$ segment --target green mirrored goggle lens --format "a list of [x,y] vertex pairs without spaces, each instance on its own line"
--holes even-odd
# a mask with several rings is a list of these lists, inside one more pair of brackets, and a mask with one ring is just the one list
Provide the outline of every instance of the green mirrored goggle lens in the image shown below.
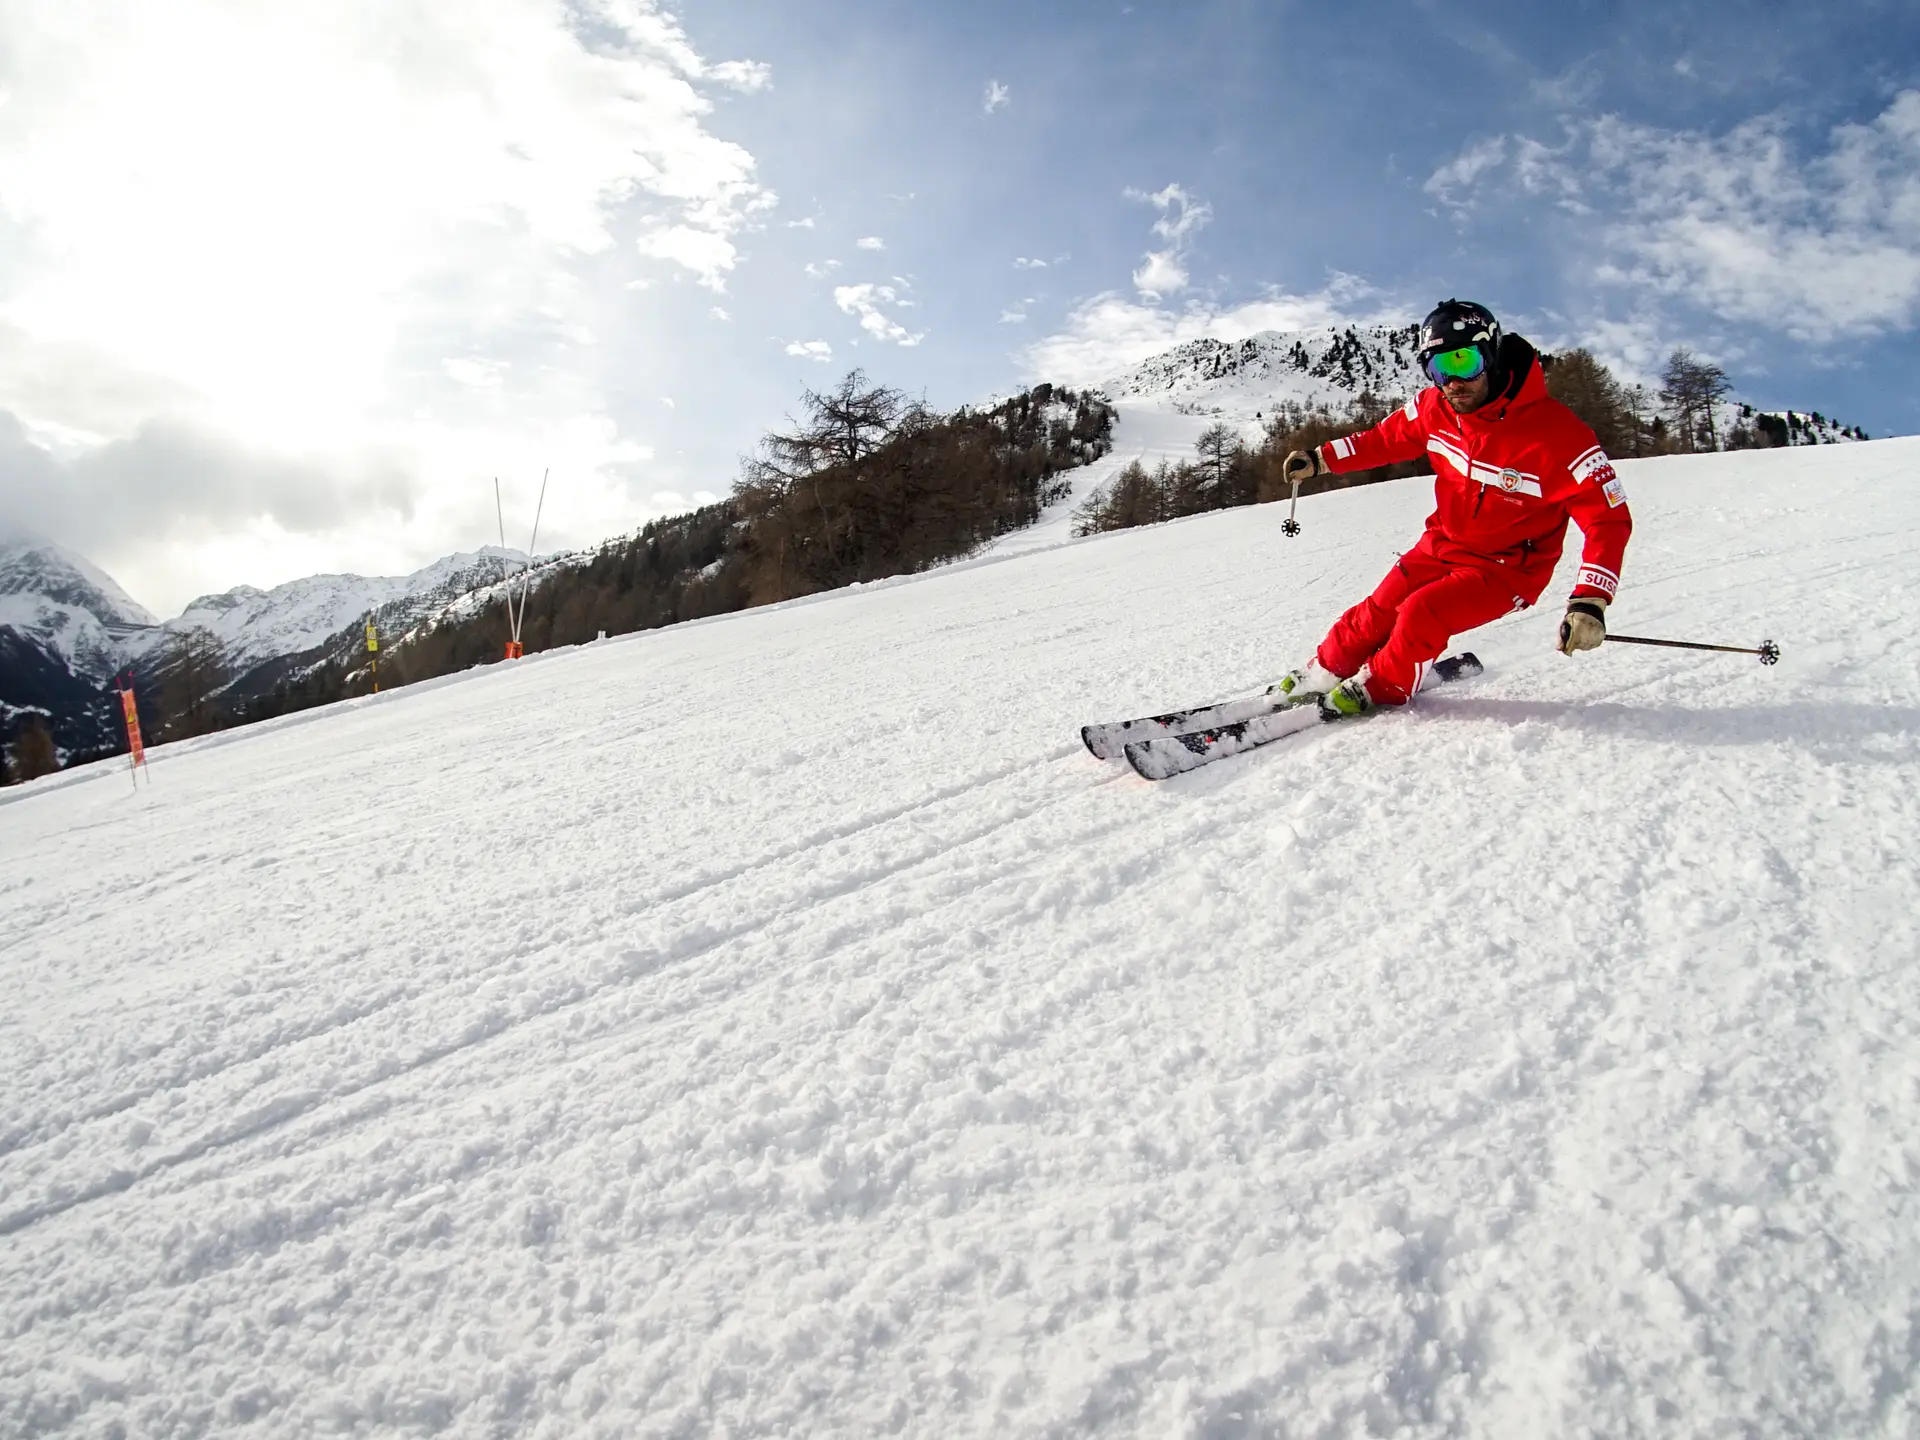
[[1484,358],[1478,348],[1470,346],[1436,354],[1428,359],[1427,370],[1436,383],[1447,379],[1472,380],[1484,370]]

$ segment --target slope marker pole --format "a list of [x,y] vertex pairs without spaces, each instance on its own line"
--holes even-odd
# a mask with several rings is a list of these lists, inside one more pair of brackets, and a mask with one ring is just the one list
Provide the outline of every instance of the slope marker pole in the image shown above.
[[545,490],[550,472],[543,470],[542,483],[526,559],[522,574],[522,585],[519,614],[513,625],[515,643],[517,648],[524,621],[524,611],[527,595],[530,588],[530,570],[537,540],[538,528],[543,511]]
[[[519,657],[521,650],[519,642],[519,627],[514,605],[512,575],[504,575],[504,591],[508,612],[510,634],[505,650],[505,658],[511,660]],[[496,475],[495,479],[497,519],[499,527],[499,541],[501,550],[505,553],[504,521],[499,482]]]

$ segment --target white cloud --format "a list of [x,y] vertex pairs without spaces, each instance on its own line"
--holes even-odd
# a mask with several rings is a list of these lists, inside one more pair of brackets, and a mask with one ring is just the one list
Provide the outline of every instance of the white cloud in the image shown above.
[[810,262],[804,266],[804,271],[809,277],[817,279],[825,279],[834,271],[842,267],[840,261],[831,259],[818,264]]
[[1172,252],[1149,252],[1143,265],[1131,276],[1135,287],[1143,296],[1152,299],[1184,289],[1188,285],[1189,275],[1180,256]]
[[1430,176],[1424,187],[1428,193],[1448,204],[1461,204],[1461,195],[1487,174],[1505,163],[1510,145],[1506,136],[1496,136],[1473,142]]
[[990,80],[985,89],[983,100],[983,114],[991,115],[1011,103],[1011,92],[1009,87],[996,80]]
[[1808,341],[1825,342],[1906,328],[1920,321],[1920,91],[1908,90],[1869,123],[1838,126],[1819,154],[1800,154],[1784,122],[1772,116],[1750,120],[1723,134],[1661,130],[1609,116],[1573,125],[1566,143],[1554,148],[1516,136],[1480,142],[1433,174],[1427,190],[1454,206],[1481,205],[1507,191],[1535,203],[1543,197],[1577,218],[1581,236],[1598,252],[1589,262],[1596,277],[1639,298],[1653,296],[1702,307],[1729,321],[1755,324]]
[[1127,198],[1152,204],[1161,213],[1151,229],[1167,243],[1163,249],[1149,251],[1132,278],[1136,289],[1147,299],[1156,300],[1185,288],[1189,279],[1186,262],[1193,236],[1212,219],[1211,206],[1191,198],[1179,184],[1170,184],[1160,191],[1151,193],[1130,189],[1126,193]]
[[503,361],[466,357],[450,357],[442,360],[442,370],[457,383],[474,388],[494,390],[501,388],[507,367]]
[[771,87],[772,81],[771,67],[765,63],[753,61],[728,61],[706,67],[705,76],[742,93],[755,93]]
[[1293,295],[1275,291],[1257,300],[1226,307],[1192,305],[1177,311],[1110,292],[1092,297],[1070,313],[1063,329],[1036,341],[1018,357],[1029,378],[1073,385],[1100,383],[1153,355],[1183,342],[1208,337],[1231,341],[1268,330],[1297,331],[1353,324],[1406,323],[1410,314],[1420,313],[1413,304],[1394,300],[1354,277],[1336,274],[1326,287],[1312,295]]
[[821,340],[789,342],[785,347],[784,353],[789,356],[825,363],[832,359],[832,347],[828,342]]
[[866,236],[855,241],[856,248],[867,251],[884,251],[886,247],[884,240],[880,237],[874,236]]
[[729,322],[732,318],[731,313],[724,308],[719,306],[715,306],[710,309],[711,317],[722,322]]
[[725,277],[737,264],[738,251],[726,234],[718,231],[683,225],[671,225],[654,231],[640,238],[638,245],[641,254],[672,262],[693,273],[702,285],[719,293],[725,291]]
[[816,217],[810,216],[797,220],[786,222],[786,228],[812,230],[816,225]]
[[[473,478],[514,457],[577,467],[561,488],[563,520],[588,539],[632,523],[624,466],[642,454],[606,416],[591,356],[607,300],[585,282],[596,271],[614,293],[631,277],[618,266],[624,241],[718,289],[738,262],[737,235],[773,203],[747,151],[711,132],[703,86],[763,87],[764,66],[706,64],[656,0],[337,0],[325,6],[250,5],[231,0],[95,0],[85,5],[0,10],[0,256],[0,405],[40,432],[99,446],[157,426],[204,437],[228,457],[284,455],[355,504],[297,511],[233,485],[160,509],[152,540],[180,537],[181,557],[150,566],[154,588],[212,589],[241,577],[181,574],[192,558],[248,556],[245,578],[271,583],[296,564],[361,570],[441,555],[458,538]],[[79,514],[62,538],[142,582],[124,526]],[[0,476],[0,509],[14,497]],[[381,474],[372,490],[351,477]]]
[[924,333],[911,333],[881,310],[881,305],[898,306],[910,305],[910,301],[903,300],[893,285],[868,284],[837,287],[834,293],[835,302],[843,312],[858,319],[861,329],[877,339],[907,347],[918,345],[924,338]]
[[1002,324],[1015,323],[1026,323],[1028,316],[1023,309],[1010,308],[1003,311],[999,319]]
[[1602,78],[1597,68],[1583,61],[1552,78],[1531,80],[1528,87],[1533,100],[1560,112],[1590,109],[1601,88]]
[[1043,269],[1048,268],[1048,262],[1042,259],[1025,257],[1017,257],[1013,262],[1014,267],[1020,269]]

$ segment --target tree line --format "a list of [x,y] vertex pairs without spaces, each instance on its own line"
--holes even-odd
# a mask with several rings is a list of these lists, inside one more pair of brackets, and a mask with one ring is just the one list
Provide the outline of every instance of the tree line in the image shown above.
[[[801,416],[763,438],[725,501],[650,523],[634,537],[605,545],[585,564],[550,578],[530,594],[521,638],[528,652],[725,613],[920,570],[967,555],[1001,534],[1029,525],[1067,490],[1066,473],[1108,452],[1115,411],[1101,396],[1043,384],[985,408],[938,413],[855,370],[829,391],[804,391]],[[397,674],[411,681],[498,657],[505,621],[495,614],[440,623],[409,639],[393,653]]]

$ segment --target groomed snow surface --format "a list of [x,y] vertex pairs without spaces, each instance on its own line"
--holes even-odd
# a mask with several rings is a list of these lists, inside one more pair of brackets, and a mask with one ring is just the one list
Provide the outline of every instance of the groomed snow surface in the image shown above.
[[1783,663],[1614,646],[1571,660],[1551,652],[1552,601],[1471,636],[1490,673],[1386,714],[1152,786],[1081,751],[1078,724],[1250,690],[1296,660],[1416,535],[1431,489],[1418,481],[1314,497],[1289,541],[1278,505],[1200,518],[565,652],[160,751],[138,796],[115,766],[7,792],[0,806],[0,1433],[109,1435],[848,1436],[1913,1435],[1920,1426],[1920,945],[1915,864],[1920,851],[1920,441],[1628,464],[1637,520],[1616,629],[1784,647]]

